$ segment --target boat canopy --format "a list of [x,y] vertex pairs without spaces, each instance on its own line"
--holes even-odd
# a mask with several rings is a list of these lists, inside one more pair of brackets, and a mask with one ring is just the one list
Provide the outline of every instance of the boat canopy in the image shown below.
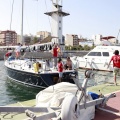
[[103,37],[100,39],[102,39],[108,40],[116,37],[112,36],[108,36],[107,37]]

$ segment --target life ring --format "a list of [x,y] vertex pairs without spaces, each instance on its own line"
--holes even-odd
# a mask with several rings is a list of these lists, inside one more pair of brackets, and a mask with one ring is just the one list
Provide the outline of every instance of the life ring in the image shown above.
[[78,120],[80,115],[80,109],[78,104],[77,97],[76,97],[73,95],[70,95],[66,96],[63,102],[62,108],[61,111],[61,119],[64,120]]

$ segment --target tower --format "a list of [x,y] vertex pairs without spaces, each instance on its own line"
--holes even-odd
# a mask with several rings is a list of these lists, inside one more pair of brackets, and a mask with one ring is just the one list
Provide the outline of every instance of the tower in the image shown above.
[[62,0],[52,0],[52,6],[53,10],[51,12],[47,12],[44,14],[51,16],[52,18],[52,35],[53,37],[52,42],[55,43],[59,44],[62,51],[63,50],[65,49],[65,45],[62,35],[62,28],[63,30],[62,26],[63,28],[62,23],[63,23],[62,20],[63,17],[70,15],[70,14],[63,11],[62,10]]

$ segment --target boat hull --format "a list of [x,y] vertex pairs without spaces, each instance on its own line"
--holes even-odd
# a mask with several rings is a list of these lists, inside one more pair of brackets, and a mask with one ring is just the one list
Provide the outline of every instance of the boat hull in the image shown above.
[[[9,78],[13,81],[19,83],[30,87],[41,88],[45,88],[52,85],[56,84],[58,80],[59,76],[59,74],[57,73],[32,73],[24,71],[17,70],[12,68],[10,68],[6,66],[6,70],[8,78]],[[69,75],[74,72],[64,72],[63,75],[63,79],[61,79],[65,82],[75,83],[74,82],[69,76]]]

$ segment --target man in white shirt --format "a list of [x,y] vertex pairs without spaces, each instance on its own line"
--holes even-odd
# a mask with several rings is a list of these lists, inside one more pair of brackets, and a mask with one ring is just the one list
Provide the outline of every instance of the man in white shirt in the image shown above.
[[18,45],[15,50],[16,54],[16,59],[18,59],[20,57],[21,45],[19,42]]

